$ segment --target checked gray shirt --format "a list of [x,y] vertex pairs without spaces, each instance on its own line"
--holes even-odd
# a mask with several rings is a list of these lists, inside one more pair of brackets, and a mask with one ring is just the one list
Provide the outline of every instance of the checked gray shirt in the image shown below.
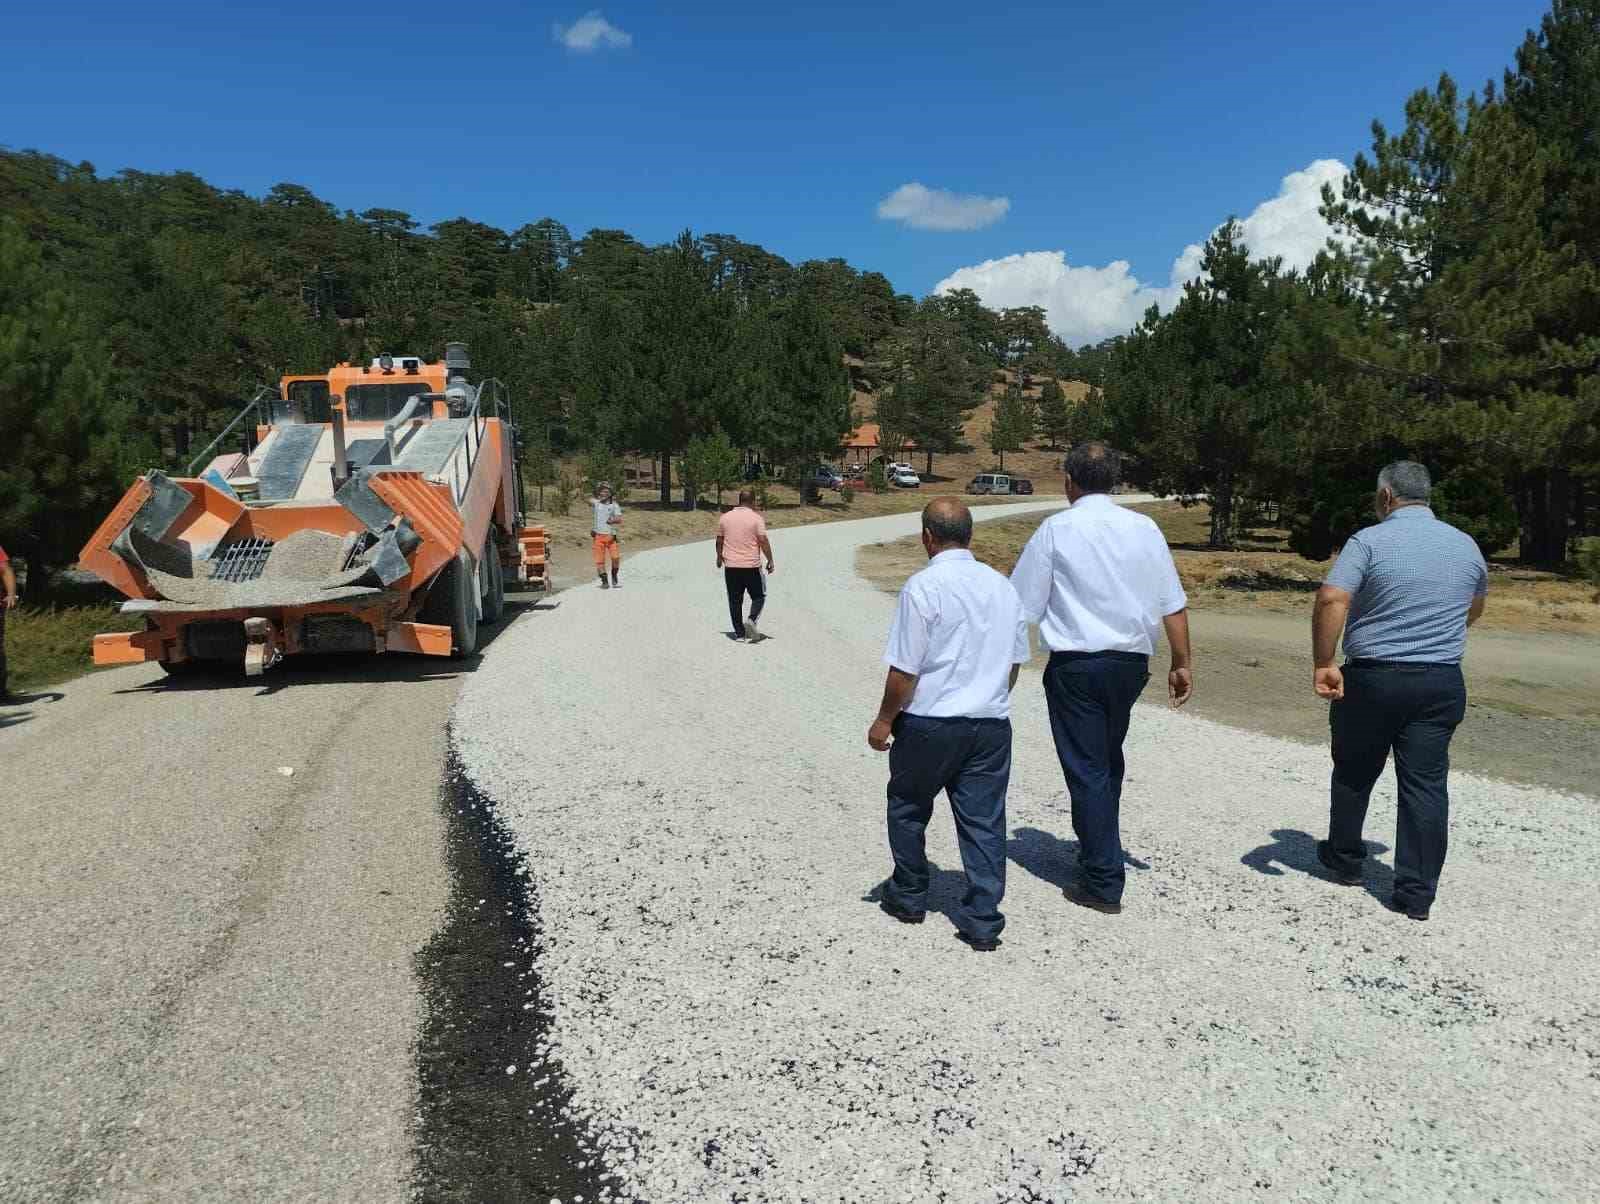
[[1427,505],[1408,505],[1395,510],[1380,523],[1359,531],[1348,540],[1324,583],[1354,595],[1343,639],[1347,658],[1426,663],[1460,663],[1465,649],[1468,611],[1475,597],[1487,593],[1487,568],[1473,538],[1437,518]]

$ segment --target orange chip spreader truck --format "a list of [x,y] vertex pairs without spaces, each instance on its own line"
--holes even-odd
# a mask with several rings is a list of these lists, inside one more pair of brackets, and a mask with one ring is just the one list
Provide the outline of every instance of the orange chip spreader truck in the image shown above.
[[[464,344],[449,343],[442,363],[386,354],[361,367],[343,362],[324,375],[284,377],[276,394],[264,389],[177,479],[153,470],[136,481],[83,548],[79,563],[127,596],[122,613],[145,617],[144,630],[96,635],[93,652],[97,665],[157,661],[170,674],[240,665],[248,675],[260,674],[289,654],[317,652],[394,652],[467,656],[477,648],[479,624],[500,619],[508,587],[547,589],[547,545],[543,528],[525,526],[516,437],[500,382],[467,383],[470,362]],[[207,458],[235,434],[243,450]]]

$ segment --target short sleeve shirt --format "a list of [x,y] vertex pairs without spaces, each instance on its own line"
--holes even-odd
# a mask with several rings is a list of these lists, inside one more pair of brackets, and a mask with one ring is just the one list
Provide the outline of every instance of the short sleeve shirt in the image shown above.
[[623,512],[619,504],[614,501],[608,502],[603,502],[597,499],[592,499],[593,518],[592,533],[596,535],[617,535],[617,528],[609,523],[608,519],[614,516],[620,518]]
[[1324,583],[1353,595],[1343,641],[1347,658],[1424,663],[1460,663],[1465,651],[1468,612],[1474,599],[1487,593],[1487,567],[1477,545],[1468,535],[1438,519],[1427,506],[1413,505],[1394,510],[1384,521],[1357,533],[1348,540]]
[[747,506],[740,506],[720,516],[718,524],[719,537],[723,540],[722,557],[726,568],[760,568],[762,555],[760,540],[766,537],[767,529],[764,517],[759,511]]
[[0,564],[4,564],[9,563],[9,559],[3,547],[0,547]]
[[1121,505],[1105,494],[1089,494],[1043,522],[1027,543],[1011,577],[1031,622],[1039,624],[1041,640],[1052,652],[1124,652],[1151,656],[1162,631],[1164,618],[1187,608],[1187,598],[1163,534],[1153,519]]
[[955,549],[938,554],[903,587],[883,660],[889,666],[918,677],[907,712],[924,717],[1009,718],[1010,674],[1013,665],[1027,662],[1031,652],[1028,627],[1020,599],[1008,579],[977,560],[968,551]]

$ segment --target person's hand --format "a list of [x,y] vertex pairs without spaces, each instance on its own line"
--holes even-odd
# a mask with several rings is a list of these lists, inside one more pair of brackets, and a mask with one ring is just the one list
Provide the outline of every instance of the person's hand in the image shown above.
[[723,569],[724,565],[724,561],[720,556],[716,560],[716,568],[719,570]]
[[892,724],[881,719],[873,722],[868,731],[867,740],[869,747],[880,752],[887,751],[891,746]]
[[20,602],[19,596],[14,593],[5,595],[3,602],[4,608],[9,609],[16,608]]
[[766,570],[769,575],[775,573],[775,566],[773,562],[769,561],[766,566]]
[[1168,681],[1169,701],[1172,707],[1177,708],[1181,707],[1189,701],[1193,694],[1192,670],[1186,667],[1175,667],[1169,672]]
[[1314,689],[1318,697],[1326,701],[1335,701],[1342,700],[1344,696],[1344,682],[1341,669],[1333,666],[1315,668],[1314,673]]

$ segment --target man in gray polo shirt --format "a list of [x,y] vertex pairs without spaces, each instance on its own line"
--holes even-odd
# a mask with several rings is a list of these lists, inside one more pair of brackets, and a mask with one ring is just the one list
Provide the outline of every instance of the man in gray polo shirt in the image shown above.
[[[1392,908],[1416,920],[1427,920],[1446,853],[1448,828],[1448,752],[1452,734],[1465,715],[1466,692],[1460,667],[1468,628],[1482,614],[1487,586],[1486,563],[1471,537],[1436,518],[1428,505],[1431,481],[1421,464],[1403,460],[1386,466],[1379,475],[1375,506],[1380,522],[1351,536],[1317,595],[1313,620],[1314,689],[1329,702],[1333,761],[1329,837],[1318,845],[1318,858],[1340,884],[1360,884],[1365,853],[1362,829],[1372,789],[1393,750],[1398,788],[1398,811]],[[1333,664],[1341,630],[1347,659],[1342,669]]]

